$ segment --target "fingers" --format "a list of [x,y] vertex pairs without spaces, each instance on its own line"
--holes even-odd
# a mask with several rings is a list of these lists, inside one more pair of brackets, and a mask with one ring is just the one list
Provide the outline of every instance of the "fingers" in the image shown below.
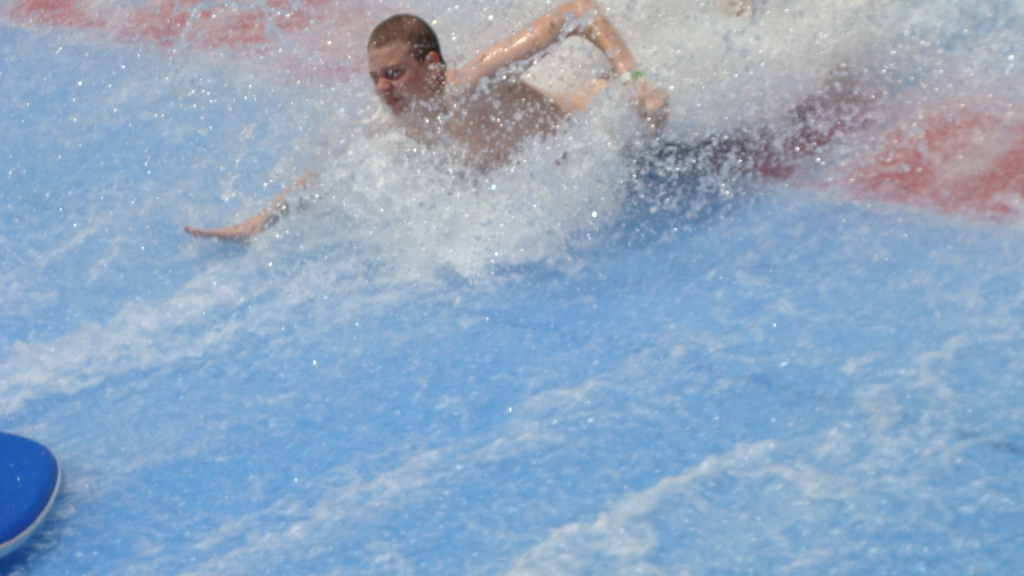
[[184,231],[195,238],[214,238],[219,240],[238,241],[248,240],[255,232],[242,225],[235,225],[214,229],[204,229],[184,226]]
[[213,232],[209,230],[188,226],[184,226],[184,231],[190,235],[196,238],[204,238],[212,236]]
[[235,239],[235,237],[225,231],[225,229],[204,229],[185,226],[184,231],[195,238],[214,238],[222,240],[227,239]]
[[637,108],[639,113],[656,131],[663,127],[667,120],[668,114],[668,106],[667,108],[668,95],[665,91],[644,81],[637,86]]

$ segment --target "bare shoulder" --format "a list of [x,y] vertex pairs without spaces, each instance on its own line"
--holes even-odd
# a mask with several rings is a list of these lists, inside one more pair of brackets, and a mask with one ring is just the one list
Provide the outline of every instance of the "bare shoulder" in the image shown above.
[[474,90],[462,96],[462,100],[469,109],[479,111],[504,122],[514,118],[534,117],[537,121],[542,117],[562,115],[563,111],[549,94],[538,86],[517,75],[511,75],[507,77],[498,76],[479,86]]

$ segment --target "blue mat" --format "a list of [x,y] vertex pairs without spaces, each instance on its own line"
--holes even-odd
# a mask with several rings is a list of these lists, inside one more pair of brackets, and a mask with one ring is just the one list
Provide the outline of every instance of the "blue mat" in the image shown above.
[[59,490],[61,473],[56,459],[48,449],[37,442],[17,436],[0,432],[0,558],[8,555],[25,542],[43,522],[52,506]]

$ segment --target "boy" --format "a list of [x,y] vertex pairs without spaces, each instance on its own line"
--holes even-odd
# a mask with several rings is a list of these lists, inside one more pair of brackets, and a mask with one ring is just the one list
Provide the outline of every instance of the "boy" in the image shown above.
[[[634,85],[639,113],[657,129],[665,120],[666,93],[648,83],[621,36],[592,0],[570,0],[537,19],[528,28],[488,48],[457,70],[447,70],[435,32],[421,19],[408,15],[396,15],[380,23],[371,35],[367,45],[370,76],[375,92],[410,138],[428,144],[444,140],[462,148],[471,159],[484,166],[506,163],[521,143],[540,134],[551,134],[569,113],[585,108],[590,98],[608,84],[597,80],[571,94],[550,94],[520,80],[508,67],[533,57],[569,35],[581,35],[602,51],[623,81]],[[240,224],[209,230],[186,226],[184,230],[193,236],[235,240],[245,240],[274,224],[289,209],[285,199],[291,190],[287,189],[271,202],[271,207]],[[306,179],[298,178],[296,187],[305,187]]]

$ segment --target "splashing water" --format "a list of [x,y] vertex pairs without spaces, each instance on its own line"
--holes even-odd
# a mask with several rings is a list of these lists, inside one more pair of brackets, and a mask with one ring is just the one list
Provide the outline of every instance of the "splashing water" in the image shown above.
[[[529,141],[507,166],[481,171],[443,147],[426,148],[395,132],[367,135],[367,119],[379,112],[363,63],[364,40],[373,23],[393,12],[414,11],[434,21],[449,61],[457,63],[525,25],[548,5],[539,1],[460,4],[299,0],[258,2],[14,0],[0,7],[0,125],[3,135],[0,210],[0,428],[44,441],[64,464],[66,483],[52,517],[27,548],[0,563],[4,574],[164,574],[603,574],[1014,574],[1021,562],[1024,375],[1020,208],[1024,188],[1019,57],[1024,11],[1016,3],[764,0],[745,11],[723,2],[603,1],[649,75],[671,94],[671,119],[659,143],[652,145],[623,88],[615,85],[551,137]],[[248,217],[306,169],[317,174],[306,193],[321,198],[246,245],[195,241],[181,232],[181,224],[218,225]],[[606,73],[600,56],[571,40],[526,71],[533,82],[558,87]]]

